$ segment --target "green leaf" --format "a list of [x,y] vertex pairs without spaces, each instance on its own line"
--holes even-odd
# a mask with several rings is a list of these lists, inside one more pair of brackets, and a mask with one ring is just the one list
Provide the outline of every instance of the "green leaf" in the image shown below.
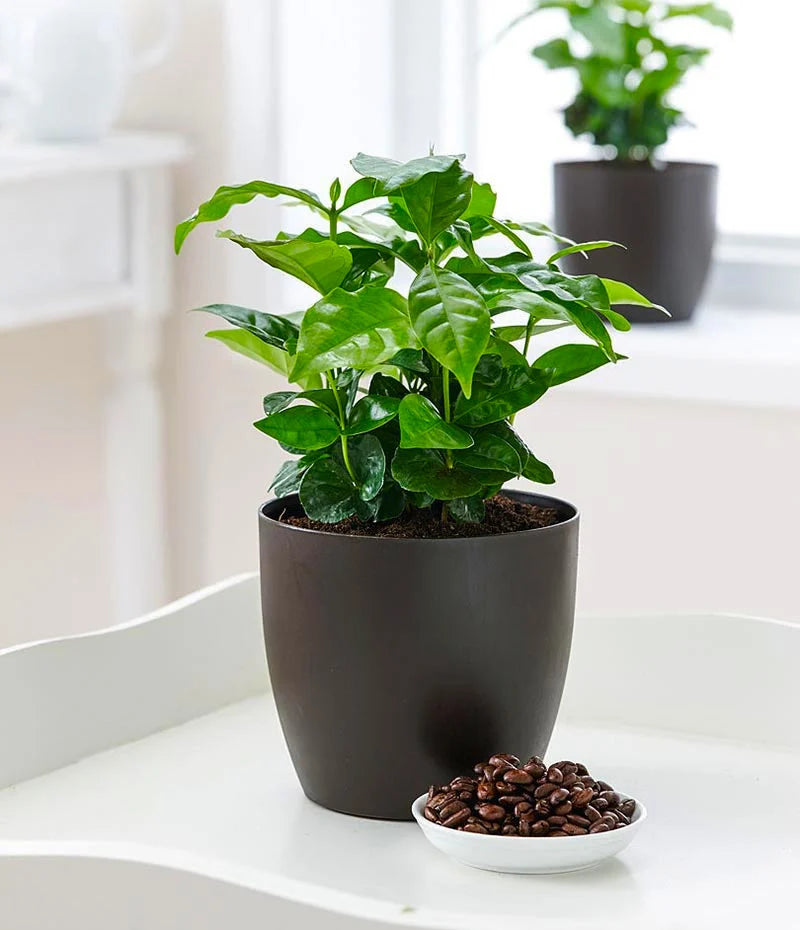
[[424,242],[431,244],[438,234],[462,215],[468,207],[471,196],[473,180],[472,174],[464,170],[458,162],[453,162],[451,168],[443,173],[435,172],[427,173],[413,184],[403,189],[403,194],[405,205],[417,231]]
[[521,365],[504,369],[499,383],[492,387],[476,384],[472,397],[468,398],[463,393],[457,400],[455,411],[455,421],[466,427],[478,427],[505,419],[517,411],[527,407],[540,398],[546,391],[550,383],[550,379],[547,373]]
[[298,326],[286,318],[234,305],[224,304],[214,304],[196,308],[196,312],[207,312],[220,317],[233,325],[245,330],[264,342],[282,349],[286,347],[286,342],[297,337],[299,333]]
[[406,494],[397,482],[390,479],[385,482],[381,490],[372,501],[373,509],[373,519],[377,522],[384,522],[395,519],[402,514],[406,507],[407,501]]
[[264,262],[277,269],[296,277],[322,294],[326,294],[342,283],[349,271],[353,261],[349,249],[328,240],[313,242],[298,238],[273,241],[256,241],[229,230],[217,232],[218,237],[227,239],[251,251]]
[[253,181],[243,185],[220,187],[209,200],[200,205],[194,213],[176,227],[174,241],[175,253],[179,252],[188,234],[200,223],[214,221],[224,218],[234,205],[247,203],[257,196],[272,198],[281,195],[289,196],[313,208],[328,213],[326,209],[316,194],[306,190],[278,185],[263,181]]
[[377,495],[383,485],[386,462],[384,452],[380,442],[375,436],[367,434],[350,440],[348,444],[350,461],[359,489],[361,500],[370,501]]
[[248,358],[266,365],[283,376],[288,377],[289,356],[285,351],[265,342],[246,330],[226,329],[206,332],[206,337],[213,339],[225,345],[233,351]]
[[422,375],[429,376],[431,372],[421,349],[402,349],[389,360],[389,364],[401,369]]
[[331,202],[335,204],[338,200],[341,194],[342,187],[340,179],[337,176],[332,183],[329,189],[329,195]]
[[604,352],[610,361],[615,362],[616,358],[609,333],[602,321],[594,310],[587,307],[576,305],[567,310],[567,314],[578,329],[594,341]]
[[399,407],[399,421],[401,436],[400,447],[404,449],[465,449],[473,444],[472,437],[464,430],[444,420],[433,403],[425,397],[416,393],[409,393],[402,400]]
[[490,339],[487,351],[499,356],[505,366],[509,367],[528,364],[525,357],[514,345],[507,341],[492,335]]
[[600,278],[601,281],[604,286],[607,293],[608,301],[611,305],[630,305],[648,307],[652,308],[670,316],[669,312],[663,307],[654,303],[630,286],[622,282],[606,278]]
[[361,177],[347,188],[341,209],[345,210],[362,202],[379,197],[384,196],[383,183],[375,178],[367,177]]
[[394,160],[359,153],[350,163],[356,172],[370,178],[376,178],[383,182],[383,192],[387,194],[415,183],[427,175],[443,173],[451,169],[459,160],[454,156],[430,156],[414,159],[404,164]]
[[483,499],[478,495],[466,498],[457,498],[450,501],[448,505],[448,513],[455,519],[461,522],[478,523],[483,521],[485,514],[485,507]]
[[282,410],[254,423],[256,428],[292,448],[306,451],[326,448],[339,437],[339,427],[330,415],[324,410],[318,407],[306,406],[299,406]]
[[604,240],[593,241],[578,243],[564,248],[552,254],[547,260],[547,264],[553,264],[563,257],[572,254],[585,252],[612,247],[619,247],[625,249],[625,246],[616,242]]
[[702,19],[712,25],[732,30],[734,23],[730,14],[713,3],[708,2],[692,4],[669,4],[663,18],[668,19],[683,16],[694,16]]
[[[556,386],[578,378],[606,364],[610,361],[604,350],[596,345],[580,344],[559,346],[545,353],[534,361],[533,366],[537,369],[550,371],[552,375],[551,386]],[[618,360],[624,356],[617,356]]]
[[494,212],[497,197],[490,184],[473,181],[469,203],[466,209],[462,215],[464,219],[478,216],[486,218],[491,218]]
[[268,416],[279,411],[287,408],[297,397],[297,392],[291,391],[280,391],[271,393],[263,398],[263,407],[264,413]]
[[374,375],[370,383],[369,393],[372,395],[402,399],[409,391],[400,381],[393,377],[380,372]]
[[430,495],[434,500],[450,500],[461,497],[470,497],[480,492],[483,484],[472,470],[458,466],[449,469],[440,453],[430,449],[401,449],[397,450],[392,463],[392,474],[400,486],[409,491],[420,492]]
[[512,229],[524,231],[530,235],[540,237],[546,237],[566,245],[571,245],[575,244],[573,240],[561,235],[554,231],[544,223],[532,221],[518,222],[506,220],[506,225]]
[[466,395],[470,395],[473,372],[488,343],[491,323],[489,313],[481,296],[469,282],[453,272],[428,265],[412,283],[409,293],[409,312],[414,330],[423,346],[440,364],[454,373]]
[[557,38],[540,45],[534,48],[531,53],[535,57],[542,61],[549,69],[558,69],[572,66],[575,62],[575,58],[572,53],[568,42],[562,38]]
[[379,396],[369,394],[360,399],[354,406],[344,433],[349,436],[365,433],[377,428],[390,421],[397,415],[400,404],[400,399],[395,397]]
[[527,257],[531,258],[532,254],[528,245],[508,224],[489,216],[479,217],[481,222],[485,223],[489,229],[504,236],[517,248],[523,252]]
[[299,459],[289,460],[282,464],[269,488],[277,497],[281,497],[298,492],[302,477],[315,460],[319,453],[313,453]]
[[607,4],[596,4],[570,14],[570,22],[573,28],[589,41],[597,55],[616,63],[624,63],[626,47],[626,25],[611,16]]
[[523,472],[523,477],[534,482],[544,484],[552,484],[556,481],[551,468],[543,462],[539,460],[529,451],[528,459]]
[[417,343],[410,323],[405,298],[389,288],[369,287],[350,293],[337,288],[315,304],[307,311],[302,323],[292,375],[295,378],[337,367],[351,367],[362,370],[373,368],[392,357],[399,349],[413,346]]
[[299,489],[300,500],[307,516],[311,519],[326,523],[335,523],[355,514],[357,497],[356,491],[345,469],[334,459],[327,457],[314,462],[302,478]]
[[471,448],[454,453],[454,460],[458,463],[475,469],[508,472],[511,476],[521,474],[524,466],[519,454],[514,447],[489,429],[482,429],[473,434],[474,444]]

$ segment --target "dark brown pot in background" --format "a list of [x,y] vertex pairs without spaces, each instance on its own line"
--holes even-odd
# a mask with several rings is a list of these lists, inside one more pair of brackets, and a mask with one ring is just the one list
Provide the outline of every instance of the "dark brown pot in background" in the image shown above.
[[296,495],[265,503],[259,512],[262,604],[268,665],[281,724],[301,785],[309,798],[329,809],[367,817],[410,820],[410,803],[433,782],[445,782],[497,751],[544,755],[557,714],[569,658],[574,612],[579,517],[574,507],[557,499],[513,491],[508,496],[558,509],[562,522],[549,527],[481,538],[437,540],[345,536],[293,527],[277,521],[282,512],[302,513]]
[[[608,161],[558,163],[554,166],[555,230],[577,241],[608,239],[627,245],[627,251],[615,248],[588,252],[588,260],[578,254],[562,259],[563,268],[571,274],[591,273],[624,281],[671,312],[673,320],[687,320],[696,308],[708,275],[715,236],[717,169],[716,165],[673,162],[655,168],[649,164],[624,164]],[[664,322],[670,319],[655,311],[634,307],[617,308],[632,322]]]

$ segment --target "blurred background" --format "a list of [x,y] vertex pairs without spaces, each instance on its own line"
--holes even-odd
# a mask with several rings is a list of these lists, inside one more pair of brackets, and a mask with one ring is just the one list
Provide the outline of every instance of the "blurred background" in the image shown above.
[[[568,134],[559,112],[576,88],[571,71],[547,71],[529,50],[564,30],[557,9],[528,20],[498,40],[499,33],[528,4],[509,0],[0,0],[0,561],[0,646],[95,628],[131,618],[203,585],[257,567],[257,511],[283,453],[253,427],[263,394],[279,388],[280,378],[202,338],[208,323],[186,309],[220,300],[282,313],[312,302],[255,260],[201,228],[176,259],[171,248],[172,228],[220,185],[261,178],[326,192],[336,172],[349,181],[348,159],[359,150],[404,159],[436,150],[468,153],[470,170],[498,190],[498,214],[552,221],[552,163],[596,157],[591,145]],[[690,322],[635,326],[615,342],[630,361],[558,389],[518,420],[524,435],[558,475],[554,493],[574,502],[583,513],[579,605],[583,611],[709,609],[800,619],[797,529],[800,521],[800,198],[796,169],[796,43],[800,11],[785,0],[727,0],[733,33],[691,19],[680,24],[686,41],[714,48],[673,96],[695,125],[677,128],[661,156],[719,164],[718,235],[708,285]],[[260,238],[301,222],[296,209],[255,202],[232,212],[231,226]]]

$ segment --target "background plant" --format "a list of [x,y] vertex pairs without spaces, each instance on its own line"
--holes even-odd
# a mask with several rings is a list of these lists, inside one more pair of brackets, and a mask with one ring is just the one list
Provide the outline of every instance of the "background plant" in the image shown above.
[[[197,224],[222,219],[231,208],[260,196],[289,198],[325,220],[321,226],[259,242],[227,229],[216,234],[252,252],[265,263],[304,282],[321,295],[308,309],[285,316],[221,303],[202,307],[236,327],[207,333],[230,348],[283,374],[294,387],[267,395],[256,427],[296,457],[282,465],[271,487],[277,496],[297,492],[309,518],[334,523],[356,514],[362,520],[392,520],[407,508],[439,506],[443,519],[481,521],[486,500],[514,476],[552,484],[552,470],[535,456],[511,425],[515,414],[540,399],[549,389],[618,359],[605,323],[624,331],[631,325],[611,308],[617,303],[654,306],[626,284],[590,275],[572,277],[558,270],[557,260],[566,254],[614,245],[606,241],[576,244],[558,237],[542,224],[496,219],[496,195],[488,184],[477,183],[458,156],[429,155],[406,163],[360,154],[350,162],[361,177],[344,190],[338,178],[331,184],[328,203],[311,191],[260,181],[220,189],[175,231],[176,252]],[[564,345],[536,355],[536,336],[562,328],[578,329],[590,341]],[[562,247],[542,262],[534,260],[528,237],[560,238]],[[399,269],[412,278],[407,297],[389,285]],[[480,246],[491,238],[507,245],[505,254],[482,255]]]
[[[670,130],[683,120],[683,112],[668,101],[669,94],[683,79],[689,69],[701,63],[710,52],[708,48],[666,41],[662,27],[669,21],[690,18],[730,30],[733,25],[732,17],[714,3],[677,4],[642,0],[539,0],[512,23],[511,27],[546,9],[561,9],[568,17],[570,32],[567,38],[557,38],[535,47],[531,53],[551,69],[574,68],[580,85],[576,97],[563,111],[566,127],[577,137],[588,134],[597,145],[611,148],[619,160],[650,160],[656,148],[666,142]],[[589,48],[584,55],[578,50],[581,45]]]

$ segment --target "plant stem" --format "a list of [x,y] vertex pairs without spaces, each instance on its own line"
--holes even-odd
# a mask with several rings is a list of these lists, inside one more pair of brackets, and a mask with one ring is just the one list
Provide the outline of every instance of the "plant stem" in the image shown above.
[[[325,375],[329,388],[333,392],[338,410],[340,429],[343,431],[346,425],[346,421],[343,407],[340,395],[336,386],[335,380],[330,371],[326,371]],[[342,432],[340,436],[340,441],[344,463],[350,477],[356,487],[360,487],[354,472],[349,457],[348,440],[347,436]]]
[[[443,364],[442,369],[442,388],[444,416],[446,422],[451,422],[450,390],[450,372]],[[448,469],[452,469],[453,463],[451,450],[447,449],[445,453],[446,464]],[[446,519],[446,503],[443,506],[443,519]]]
[[[533,316],[529,316],[526,328],[525,338],[523,350],[523,354],[527,363],[527,356],[530,344],[534,324],[534,320]],[[515,417],[515,414],[511,414],[509,418],[509,424],[513,425]]]
[[337,240],[337,229],[338,213],[336,209],[332,208],[329,214],[329,237],[331,241],[335,243]]

